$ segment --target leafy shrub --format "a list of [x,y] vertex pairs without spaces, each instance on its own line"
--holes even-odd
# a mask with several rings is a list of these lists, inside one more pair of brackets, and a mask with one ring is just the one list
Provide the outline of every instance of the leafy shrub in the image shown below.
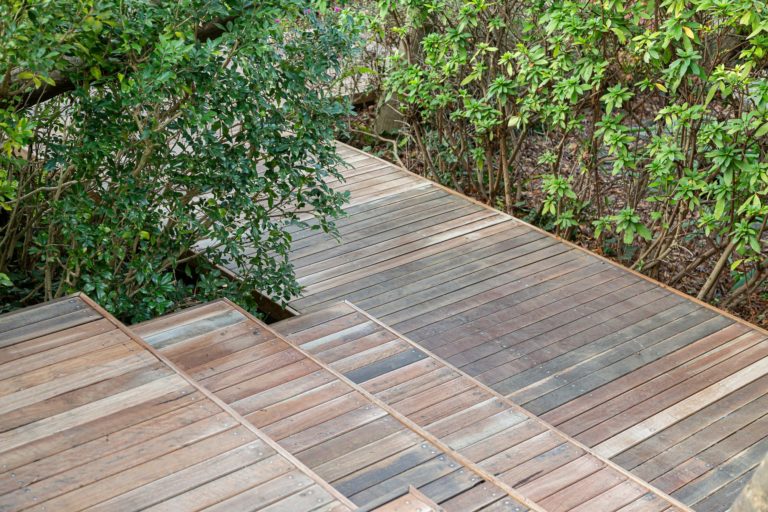
[[[391,50],[386,64],[385,91],[399,102],[412,143],[430,175],[496,205],[500,201],[508,212],[527,201],[535,222],[552,225],[561,233],[578,226],[583,236],[596,236],[607,251],[630,254],[635,267],[655,275],[666,265],[673,284],[702,264],[707,272],[697,292],[700,298],[713,298],[719,290],[725,305],[744,298],[768,277],[765,234],[768,217],[768,78],[768,5],[760,0],[701,0],[623,1],[529,0],[506,2],[483,0],[381,0],[374,25],[388,24],[390,29],[380,43]],[[683,256],[688,258],[687,269],[675,268]],[[523,155],[533,155],[534,166],[521,161]]]
[[[270,0],[258,2],[115,0],[16,0],[0,4],[0,66],[4,79],[0,87],[0,206],[0,292],[6,305],[48,299],[82,289],[120,317],[134,321],[158,315],[188,300],[225,294],[250,304],[250,292],[257,288],[282,301],[299,291],[286,255],[291,241],[286,225],[299,223],[299,213],[311,210],[325,230],[331,229],[345,197],[326,187],[321,178],[337,174],[333,130],[347,108],[327,92],[352,46],[353,31],[337,12],[311,9],[301,0]],[[215,266],[230,261],[244,269],[238,282],[225,279]]]

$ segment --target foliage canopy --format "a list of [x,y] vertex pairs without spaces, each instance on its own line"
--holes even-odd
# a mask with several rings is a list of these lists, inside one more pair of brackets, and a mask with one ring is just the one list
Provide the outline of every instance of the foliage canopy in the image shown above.
[[[322,178],[335,173],[334,129],[347,108],[328,93],[355,34],[337,13],[307,8],[308,2],[298,0],[157,2],[150,0],[15,0],[0,4],[0,72],[4,78],[0,86],[0,291],[6,304],[54,298],[80,289],[119,316],[134,321],[156,316],[190,298],[225,294],[251,305],[250,292],[257,288],[282,301],[299,289],[286,256],[291,239],[285,225],[298,222],[300,212],[312,211],[322,229],[331,229],[345,197],[324,185]],[[238,282],[227,281],[215,268],[227,260],[245,269]]]

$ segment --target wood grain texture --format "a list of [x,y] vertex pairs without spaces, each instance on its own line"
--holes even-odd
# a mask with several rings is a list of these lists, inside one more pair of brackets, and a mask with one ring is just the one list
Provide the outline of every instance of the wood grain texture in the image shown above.
[[[178,325],[163,318],[137,326],[137,331],[151,343],[161,338],[160,351],[245,418],[365,511],[397,500],[413,486],[438,503],[448,501],[484,483],[482,476],[433,444],[415,424],[403,422],[370,398],[355,382],[364,382],[427,357],[395,336],[382,337],[378,332],[366,337],[365,329],[348,329],[346,320],[331,323],[342,331],[333,333],[327,326],[318,325],[319,338],[312,344],[349,375],[349,380],[343,379],[257,321],[220,302],[217,306],[206,305],[175,315]],[[422,414],[424,418],[443,414],[444,401],[435,400],[415,406],[414,415]],[[494,486],[500,500],[503,496],[521,510],[527,510],[502,489]],[[461,396],[462,386],[447,389],[447,396]],[[360,344],[349,345],[346,340],[364,338]],[[199,322],[195,321],[194,309],[201,311]],[[461,510],[448,506],[446,510]]]
[[[319,312],[298,317],[277,323],[275,327],[297,346],[311,353],[323,363],[346,375],[399,413],[406,416],[448,447],[546,510],[569,510],[581,507],[605,494],[603,501],[614,495],[626,505],[650,492],[675,510],[689,510],[685,506],[601,457],[489,388],[484,386],[418,345],[386,327],[371,316],[347,302],[347,315],[338,304],[329,309],[327,324],[322,323]],[[409,349],[398,352],[402,355],[386,365],[360,357],[368,351],[375,352],[377,348],[366,342],[358,353],[359,364],[350,367],[334,356],[346,346],[357,347],[360,339],[371,340],[377,330],[388,332],[390,336],[378,336],[382,347],[398,342]]]
[[[459,227],[461,204],[496,214],[492,209],[425,179],[423,188],[376,197],[377,189],[367,196],[365,179],[414,175],[341,143],[339,152],[352,163],[348,171],[356,186],[351,191],[354,204],[343,222],[351,241],[331,242],[326,235],[305,230],[291,260],[307,286],[289,305],[301,315],[311,315],[346,299],[490,387],[632,470],[671,448],[678,460],[685,446],[697,451],[703,439],[722,439],[743,429],[743,421],[718,422],[718,435],[697,436],[698,432],[734,409],[732,396],[747,387],[756,397],[768,394],[762,375],[767,332],[504,214],[492,226],[472,223]],[[706,497],[708,510],[727,510],[727,500],[743,477],[741,469],[728,481],[709,480],[718,499]],[[440,384],[443,375],[422,376],[407,365],[417,385]],[[407,398],[409,384],[402,382],[386,392]],[[428,222],[450,217],[444,226]],[[375,336],[360,342],[370,348]],[[355,335],[349,331],[334,344]],[[692,435],[699,443],[684,443]]]
[[[296,487],[293,475],[300,475],[323,503],[351,511],[351,503],[312,473],[302,470],[297,460],[278,452],[249,426],[201,392],[191,381],[168,365],[123,326],[93,306],[86,297],[75,296],[0,317],[0,328],[4,333],[0,353],[0,510],[144,510],[149,509],[191,510],[230,499],[257,486],[265,478],[284,500],[300,498],[307,491]],[[252,506],[252,510],[267,510],[273,503]]]

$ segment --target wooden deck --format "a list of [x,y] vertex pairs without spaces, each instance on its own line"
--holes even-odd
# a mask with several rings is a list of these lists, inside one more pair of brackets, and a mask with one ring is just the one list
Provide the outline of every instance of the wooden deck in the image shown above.
[[688,509],[619,467],[608,462],[502,396],[451,366],[347,303],[342,303],[324,310],[276,323],[274,327],[291,341],[342,373],[396,410],[412,419],[428,432],[450,447],[545,509],[554,511],[681,510]]
[[[461,460],[435,438],[339,373],[325,367],[311,356],[290,344],[262,323],[244,314],[230,303],[219,301],[135,326],[135,332],[263,432],[304,463],[363,510],[371,510],[397,499],[381,510],[422,510],[424,505],[414,498],[400,499],[412,485],[446,511],[471,512],[476,510],[517,512],[527,510],[525,496],[488,480],[483,472]],[[531,503],[533,510],[542,510]]]
[[342,243],[311,229],[295,229],[291,260],[305,292],[289,306],[300,315],[319,311],[341,300],[348,300],[493,389],[646,480],[700,510],[725,510],[768,449],[768,356],[767,333],[721,313],[505,215],[478,204],[356,149],[341,145],[339,150],[351,167],[342,171],[347,180],[336,187],[352,194],[347,217],[339,222]]
[[339,222],[342,243],[314,230],[293,228],[292,261],[306,292],[290,306],[299,316],[268,327],[224,300],[154,320],[129,330],[83,295],[0,316],[0,510],[260,510],[293,512],[316,510],[447,511],[578,511],[582,512],[725,511],[768,451],[768,334],[516,220],[356,150],[340,146],[350,166],[338,188],[352,192],[349,216]]
[[0,510],[70,511],[185,510],[229,511],[251,510],[292,512],[302,510],[350,511],[349,501],[270,440],[168,364],[111,317],[82,297],[74,297],[0,316]]
[[410,486],[408,493],[376,509],[376,512],[444,512],[444,509],[428,498],[416,489]]

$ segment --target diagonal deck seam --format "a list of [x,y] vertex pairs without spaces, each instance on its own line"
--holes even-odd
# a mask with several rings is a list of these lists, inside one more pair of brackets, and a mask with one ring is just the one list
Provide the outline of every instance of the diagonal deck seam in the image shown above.
[[574,438],[561,431],[554,426],[540,418],[493,389],[472,377],[427,349],[395,330],[348,301],[344,301],[348,306],[383,328],[462,376],[474,382],[479,387],[528,417],[535,419],[548,429],[597,458],[607,466],[619,472],[644,488],[678,507],[683,510],[693,512],[693,509],[618,465]]
[[[459,453],[417,424],[356,383],[340,372],[312,354],[297,346],[284,336],[268,325],[264,324],[265,328],[279,338],[285,341],[309,359],[361,394],[367,399],[385,411],[409,429],[419,434],[444,452],[470,469],[489,482],[497,486],[516,499],[522,504],[537,512],[548,512],[547,510],[492,474],[481,468],[476,463]],[[250,313],[228,299],[224,298],[222,300],[238,311],[251,321],[258,321]]]
[[78,293],[74,295],[80,298],[124,333],[181,377],[197,390],[227,413],[271,448],[289,461],[301,471],[310,477],[321,487],[337,500],[351,511],[358,508],[350,500],[298,459],[275,441],[254,426],[230,406],[199,383],[165,356],[126,326],[120,322],[107,311],[85,294]]

